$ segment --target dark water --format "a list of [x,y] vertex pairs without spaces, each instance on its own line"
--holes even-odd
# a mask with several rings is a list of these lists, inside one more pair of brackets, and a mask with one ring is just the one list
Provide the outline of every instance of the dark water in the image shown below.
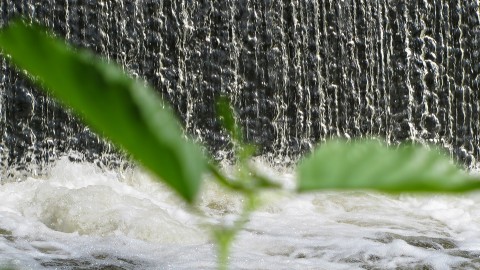
[[[88,48],[121,65],[132,74],[145,79],[154,86],[165,99],[172,102],[187,131],[207,144],[214,153],[228,148],[228,140],[215,119],[214,100],[221,94],[228,94],[232,99],[248,139],[257,143],[266,156],[293,157],[311,148],[315,143],[331,137],[382,137],[392,143],[415,141],[434,143],[443,146],[468,165],[473,165],[479,154],[480,25],[479,2],[474,0],[389,1],[385,0],[311,1],[268,1],[263,0],[213,1],[179,1],[2,0],[0,4],[0,25],[4,26],[17,14],[42,24],[75,45]],[[102,141],[53,101],[40,92],[2,58],[0,65],[0,165],[4,176],[20,171],[33,174],[45,164],[73,151],[78,152],[72,159],[95,161],[106,164],[119,163],[112,146]]]

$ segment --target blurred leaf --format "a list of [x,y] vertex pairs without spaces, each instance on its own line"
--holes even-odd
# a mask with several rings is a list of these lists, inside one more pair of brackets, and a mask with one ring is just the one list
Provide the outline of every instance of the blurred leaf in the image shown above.
[[309,191],[325,189],[371,189],[389,192],[461,192],[480,188],[480,181],[467,174],[451,163],[449,159],[437,152],[414,146],[401,147],[397,149],[391,149],[375,141],[359,141],[348,143],[341,141],[331,141],[322,145],[300,163],[298,167],[298,191]]
[[142,84],[128,77],[116,66],[99,60],[86,51],[75,52],[63,42],[49,36],[41,29],[27,25],[20,21],[16,21],[0,33],[0,46],[18,66],[37,78],[58,98],[81,115],[92,127],[106,135],[109,139],[121,146],[143,165],[154,173],[175,190],[188,202],[192,202],[199,188],[202,173],[206,170],[206,161],[199,148],[191,142],[184,139],[181,129],[170,108],[162,106],[163,102],[153,91]]
[[221,96],[221,97],[217,99],[216,106],[217,115],[219,118],[224,128],[228,131],[234,142],[239,143],[243,143],[242,132],[240,128],[236,123],[235,118],[235,113],[230,104],[229,100],[225,96]]
[[245,143],[243,136],[243,132],[241,128],[237,123],[235,119],[235,112],[232,107],[227,97],[223,96],[217,99],[216,105],[216,109],[217,115],[222,124],[223,127],[227,130],[235,144],[235,150],[239,162],[242,163],[249,159],[256,153],[257,149],[256,145]]

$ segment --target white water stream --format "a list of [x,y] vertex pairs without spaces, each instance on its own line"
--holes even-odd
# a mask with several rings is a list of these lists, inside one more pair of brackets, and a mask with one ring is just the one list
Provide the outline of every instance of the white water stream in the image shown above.
[[[197,205],[206,212],[206,217],[199,217],[186,209],[185,205],[170,191],[138,169],[124,174],[113,171],[105,172],[89,163],[72,163],[63,158],[54,165],[46,177],[25,179],[19,182],[6,183],[0,186],[0,265],[20,269],[210,269],[216,268],[215,246],[209,237],[208,224],[232,219],[241,209],[241,199],[220,189],[207,181]],[[437,195],[426,196],[400,195],[394,196],[368,192],[329,192],[297,196],[286,194],[264,194],[262,205],[236,240],[231,257],[231,269],[480,269],[480,264],[480,194],[476,193],[455,196]],[[294,176],[288,168],[272,168],[258,160],[260,169],[279,178],[288,186],[293,184]]]

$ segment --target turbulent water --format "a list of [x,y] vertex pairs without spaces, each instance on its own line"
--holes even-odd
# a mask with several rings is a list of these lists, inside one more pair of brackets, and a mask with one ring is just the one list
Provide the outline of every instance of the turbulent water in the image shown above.
[[[90,163],[74,163],[61,158],[44,178],[29,178],[19,183],[8,183],[0,186],[0,264],[20,269],[210,269],[216,268],[215,246],[209,238],[210,225],[233,220],[241,209],[241,198],[229,194],[207,180],[197,204],[205,215],[194,214],[167,189],[138,169],[122,173],[102,170]],[[368,192],[325,192],[300,196],[270,193],[262,195],[262,204],[235,241],[231,257],[232,269],[480,269],[480,209],[480,194],[476,193],[456,197],[443,195],[421,196],[404,195],[390,196]],[[273,168],[258,160],[254,163],[265,173],[278,179],[288,187],[293,185],[294,176],[288,168]]]

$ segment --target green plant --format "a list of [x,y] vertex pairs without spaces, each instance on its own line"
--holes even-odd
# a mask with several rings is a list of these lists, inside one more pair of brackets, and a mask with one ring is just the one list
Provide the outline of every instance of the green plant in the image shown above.
[[[280,185],[256,172],[250,165],[249,160],[256,150],[243,139],[241,130],[235,122],[234,112],[226,98],[220,98],[217,103],[217,111],[221,121],[233,140],[238,169],[235,177],[228,177],[205,155],[201,153],[200,147],[185,137],[171,109],[147,86],[128,77],[117,66],[105,62],[82,50],[75,50],[38,27],[15,21],[0,33],[0,46],[18,67],[26,70],[30,76],[83,118],[92,127],[129,153],[141,164],[174,190],[190,205],[194,205],[203,174],[209,173],[221,184],[227,188],[243,194],[245,201],[243,212],[232,226],[222,225],[214,229],[214,236],[219,248],[219,268],[227,269],[229,248],[236,235],[248,220],[250,213],[256,209],[259,192],[263,189],[281,189]],[[298,186],[296,192],[303,192],[327,189],[370,189],[389,192],[462,192],[480,188],[480,182],[459,169],[441,154],[413,145],[391,149],[374,140],[361,140],[349,142],[334,140],[317,147],[312,153],[301,160],[297,168]]]

